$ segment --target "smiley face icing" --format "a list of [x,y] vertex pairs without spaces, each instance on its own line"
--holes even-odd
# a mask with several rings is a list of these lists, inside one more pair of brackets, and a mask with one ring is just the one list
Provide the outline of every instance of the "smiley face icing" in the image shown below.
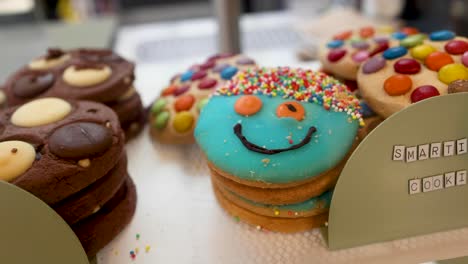
[[208,161],[221,170],[244,180],[280,184],[306,180],[335,167],[346,155],[353,145],[359,125],[363,125],[359,103],[356,97],[348,92],[347,87],[324,73],[308,70],[280,67],[249,69],[241,72],[233,79],[219,88],[203,109],[195,131],[196,140],[206,154]]

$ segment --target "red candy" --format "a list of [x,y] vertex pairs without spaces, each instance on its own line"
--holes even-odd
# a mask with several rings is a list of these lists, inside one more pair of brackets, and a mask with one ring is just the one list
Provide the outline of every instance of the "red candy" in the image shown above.
[[417,28],[411,27],[403,27],[405,28],[401,29],[401,32],[405,33],[407,35],[411,35],[419,33],[419,30]]
[[162,91],[161,95],[164,96],[172,95],[178,87],[176,85],[172,85],[166,88]]
[[351,37],[352,36],[352,32],[350,29],[349,31],[345,31],[335,35],[333,38],[335,40],[345,40]]
[[355,92],[353,91],[357,90],[358,86],[357,87],[357,82],[353,80],[345,80],[344,83],[347,87],[350,92]]
[[337,48],[339,49],[333,49],[329,52],[327,57],[330,62],[336,62],[340,60],[340,59],[344,57],[347,52],[345,49],[341,49]]
[[421,69],[421,65],[416,60],[407,58],[403,58],[399,60],[394,64],[394,69],[397,73],[408,74],[414,74],[418,73]]
[[411,99],[412,103],[416,103],[417,102],[428,98],[431,97],[440,95],[439,91],[433,86],[431,85],[426,85],[416,88],[411,94]]
[[374,49],[370,54],[370,58],[371,57],[388,49],[389,47],[389,43],[387,42],[381,42],[379,43],[378,43],[376,47]]
[[445,49],[449,54],[458,55],[462,54],[467,51],[468,51],[468,42],[461,40],[451,40],[453,41],[449,41],[445,46]]
[[205,78],[198,84],[198,88],[201,89],[210,89],[214,87],[217,83],[217,79]]
[[196,72],[192,75],[191,79],[192,81],[204,78],[207,74],[205,71],[201,70],[201,71]]
[[208,61],[198,66],[203,70],[206,70],[211,68],[215,66],[215,61],[213,60],[208,60]]
[[188,91],[190,87],[190,85],[186,85],[179,87],[173,92],[174,96],[178,96]]

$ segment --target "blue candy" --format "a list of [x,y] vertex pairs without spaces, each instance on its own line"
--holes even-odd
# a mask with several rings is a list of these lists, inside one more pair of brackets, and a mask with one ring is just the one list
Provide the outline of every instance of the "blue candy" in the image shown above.
[[449,40],[455,38],[455,33],[451,31],[447,30],[441,30],[439,31],[435,31],[430,34],[430,39],[434,41],[442,41]]
[[394,32],[392,35],[392,37],[398,40],[401,40],[407,37],[407,35],[405,33],[401,32]]
[[184,82],[190,80],[194,72],[190,70],[187,71],[181,75],[181,81]]
[[388,49],[383,52],[383,57],[388,60],[394,59],[405,55],[407,54],[407,50],[405,47],[399,46],[397,47],[393,47]]
[[361,101],[360,104],[361,108],[360,111],[362,115],[363,118],[366,118],[371,117],[376,115],[374,111],[368,106],[368,104],[363,101]]
[[226,80],[230,80],[237,72],[239,70],[235,67],[233,66],[229,66],[225,68],[221,71],[221,77]]
[[340,40],[333,40],[327,43],[327,45],[328,48],[337,48],[341,47],[344,43],[344,41]]

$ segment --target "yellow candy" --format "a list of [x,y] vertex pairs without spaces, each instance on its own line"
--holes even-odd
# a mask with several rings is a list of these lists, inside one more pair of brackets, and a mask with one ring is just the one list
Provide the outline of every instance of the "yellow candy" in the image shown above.
[[391,26],[381,26],[377,28],[377,31],[380,33],[392,33],[394,32],[394,28]]
[[444,66],[439,70],[438,75],[439,80],[447,85],[456,80],[468,80],[468,69],[461,64],[457,63],[453,63],[455,64],[449,64]]
[[433,46],[426,44],[421,44],[423,45],[419,45],[411,49],[410,54],[411,52],[411,56],[419,60],[423,60],[430,54],[436,50]]
[[176,131],[180,133],[183,133],[188,131],[191,129],[194,122],[194,119],[193,114],[187,111],[183,111],[178,113],[177,113],[173,121],[173,126]]

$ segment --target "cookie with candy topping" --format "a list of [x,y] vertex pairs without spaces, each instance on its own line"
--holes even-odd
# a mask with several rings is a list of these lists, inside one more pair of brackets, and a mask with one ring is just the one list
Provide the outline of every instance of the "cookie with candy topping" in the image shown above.
[[[206,156],[213,179],[214,185],[226,189],[235,196],[218,196],[223,207],[226,201],[246,210],[253,214],[271,218],[274,223],[277,217],[280,222],[285,221],[282,214],[265,215],[265,208],[299,205],[321,195],[333,188],[343,165],[356,145],[356,137],[358,129],[363,123],[358,99],[348,91],[347,87],[335,79],[321,72],[283,67],[250,69],[241,72],[223,86],[218,89],[202,110],[195,132],[195,138]],[[309,228],[318,224],[315,217],[310,218],[310,225],[294,224],[301,214],[294,214],[291,218],[291,231],[300,231],[305,225]],[[259,203],[249,207],[245,204],[250,202]],[[231,197],[240,197],[242,203]],[[280,227],[277,231],[283,231]]]
[[386,118],[412,104],[430,97],[447,94],[449,85],[458,80],[468,80],[468,38],[457,36],[452,31],[442,30],[433,32],[428,35],[418,34],[401,39],[400,46],[392,47],[381,54],[370,59],[363,64],[358,73],[358,84],[362,95],[376,113]]
[[[71,50],[49,49],[47,54],[32,61],[10,76],[3,87],[9,106],[13,106],[23,104],[37,98],[48,97],[57,97],[67,99],[85,99],[104,103],[116,110],[121,109],[127,110],[125,115],[118,115],[121,122],[126,124],[133,122],[142,127],[140,120],[143,113],[143,107],[140,99],[133,86],[134,76],[134,64],[126,60],[109,50],[105,49],[79,49]],[[129,120],[129,113],[133,113],[133,120]]]
[[393,29],[386,27],[375,27],[369,26],[353,30],[344,31],[334,35],[332,39],[321,44],[319,48],[319,58],[323,68],[327,72],[338,78],[352,81],[356,80],[357,72],[360,65],[369,58],[384,51],[390,47],[396,45],[399,41],[391,34]]
[[199,114],[200,110],[206,102],[208,97],[219,87],[236,75],[237,72],[255,66],[255,62],[251,59],[243,55],[225,54],[219,54],[209,58],[203,63],[194,65],[183,73],[177,75],[172,78],[169,85],[161,91],[161,96],[152,104],[149,117],[150,131],[153,138],[160,142],[172,144],[189,144],[194,143],[193,133]]
[[105,175],[116,165],[123,153],[124,141],[124,136],[117,117],[113,111],[102,104],[86,101],[67,101],[57,98],[40,98],[32,101],[21,106],[11,107],[0,112],[0,179],[7,181],[24,189],[38,197],[48,204],[54,204],[85,188]]

